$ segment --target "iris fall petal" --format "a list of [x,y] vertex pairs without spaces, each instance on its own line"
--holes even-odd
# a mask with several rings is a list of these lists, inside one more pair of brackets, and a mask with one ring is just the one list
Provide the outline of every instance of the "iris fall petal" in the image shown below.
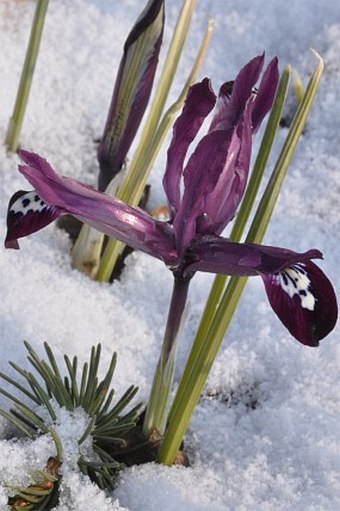
[[5,243],[5,248],[19,249],[19,245],[17,239],[28,235],[38,231],[52,222],[60,216],[60,211],[56,208],[50,206],[43,201],[35,191],[19,191],[14,194],[9,202],[7,217],[7,233]]
[[263,276],[263,278],[269,302],[281,321],[295,338],[303,344],[314,347],[318,346],[320,340],[330,333],[336,324],[338,312],[336,296],[332,284],[319,267],[309,260],[304,262],[295,264],[276,274]]

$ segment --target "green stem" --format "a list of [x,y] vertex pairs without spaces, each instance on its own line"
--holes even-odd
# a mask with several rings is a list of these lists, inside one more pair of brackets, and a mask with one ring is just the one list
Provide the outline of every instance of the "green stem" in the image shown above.
[[36,8],[26,55],[21,77],[15,104],[12,116],[10,119],[5,142],[9,151],[14,152],[17,150],[22,126],[32,81],[42,35],[44,25],[45,17],[47,11],[49,0],[38,0]]
[[219,306],[204,340],[200,345],[200,349],[197,354],[195,364],[190,367],[190,377],[179,398],[176,393],[174,404],[175,412],[171,412],[169,423],[158,457],[158,461],[164,464],[168,465],[172,464],[199,398],[216,356],[224,336],[225,332],[229,325],[233,314],[246,283],[247,279],[239,277],[232,277],[222,298]]
[[63,460],[63,450],[62,443],[59,437],[54,428],[50,427],[49,430],[50,433],[55,445],[56,449],[57,456],[56,456],[61,463]]
[[[173,407],[174,412],[170,412],[169,424],[158,457],[158,461],[170,465],[174,459],[206,381],[209,373],[246,283],[247,279],[243,277],[231,277],[217,310],[204,338],[200,342],[199,349],[193,364],[185,368],[186,378],[186,385],[180,385],[181,393],[177,392],[174,400]],[[258,207],[248,234],[246,241],[250,243],[261,243],[273,212],[275,204],[285,176],[312,105],[319,85],[323,70],[323,60],[316,54],[319,62],[312,76],[287,136],[265,191]]]
[[175,276],[172,295],[165,333],[160,356],[155,372],[149,400],[143,427],[144,433],[148,437],[155,428],[163,434],[166,425],[168,405],[170,394],[172,389],[175,359],[176,358],[178,333],[186,303],[190,280],[185,279],[181,276]]

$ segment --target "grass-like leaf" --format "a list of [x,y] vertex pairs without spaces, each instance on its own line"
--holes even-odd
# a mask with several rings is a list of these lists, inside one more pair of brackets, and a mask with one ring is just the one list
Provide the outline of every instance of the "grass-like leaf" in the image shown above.
[[14,152],[16,151],[18,147],[20,134],[25,113],[36,63],[44,25],[45,18],[48,6],[49,0],[38,0],[37,3],[29,41],[24,64],[21,77],[16,100],[12,116],[10,120],[6,137],[6,144],[9,151]]

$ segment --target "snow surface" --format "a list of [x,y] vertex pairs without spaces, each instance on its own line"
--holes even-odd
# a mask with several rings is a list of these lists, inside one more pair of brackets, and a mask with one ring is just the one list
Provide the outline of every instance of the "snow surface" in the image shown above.
[[[81,413],[72,418],[61,409],[58,432],[67,446],[59,511],[98,509],[105,511],[272,511],[315,511],[340,509],[340,361],[339,328],[315,349],[306,348],[294,341],[270,310],[259,278],[251,279],[212,371],[185,439],[191,462],[190,468],[163,467],[153,463],[126,469],[114,494],[105,494],[77,471],[74,456],[77,435],[86,422]],[[240,66],[265,49],[268,59],[278,54],[282,69],[288,62],[298,69],[305,84],[316,63],[308,48],[313,47],[325,58],[326,70],[313,110],[284,186],[265,242],[302,251],[314,247],[323,251],[325,260],[319,263],[339,290],[340,280],[338,265],[340,216],[339,196],[340,190],[340,6],[332,0],[251,1],[202,0],[198,5],[189,38],[171,96],[173,100],[181,87],[183,76],[189,69],[208,15],[214,15],[217,27],[201,75],[210,75],[216,90],[221,82],[232,79]],[[138,252],[129,257],[122,279],[112,285],[98,285],[70,268],[68,237],[53,225],[23,241],[19,252],[1,250],[0,370],[11,374],[8,359],[27,367],[24,338],[42,353],[42,341],[49,341],[59,361],[64,353],[86,360],[92,344],[103,343],[102,372],[114,349],[119,357],[114,382],[118,396],[131,384],[138,384],[140,401],[147,398],[162,336],[171,286],[171,275],[162,264]],[[61,172],[94,185],[97,171],[94,140],[101,135],[124,40],[143,3],[137,0],[51,0],[33,87],[22,134],[22,146],[45,156]],[[0,7],[0,141],[4,139],[14,101],[34,7],[31,1],[2,0]],[[49,438],[41,437],[34,441],[9,440],[10,427],[0,418],[0,483],[27,484],[33,471],[43,466],[54,448]],[[177,383],[205,301],[212,276],[196,275],[190,293],[187,321],[183,331],[176,375]],[[17,156],[8,156],[2,143],[0,147],[0,205],[1,231],[4,237],[7,200],[19,188],[29,188],[17,171]],[[152,177],[152,206],[164,203],[161,181],[165,158],[165,147],[156,163]],[[167,1],[165,48],[181,4],[180,0]],[[9,489],[0,484],[0,509],[5,511]],[[286,129],[280,131],[272,162],[286,133]],[[8,408],[8,401],[0,395],[0,408]]]

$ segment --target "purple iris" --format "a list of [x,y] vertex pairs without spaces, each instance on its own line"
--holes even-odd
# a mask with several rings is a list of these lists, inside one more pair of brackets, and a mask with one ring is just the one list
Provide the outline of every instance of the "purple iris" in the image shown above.
[[[207,78],[191,87],[182,112],[174,126],[163,183],[169,206],[170,222],[164,222],[154,219],[142,210],[130,206],[71,179],[59,176],[42,157],[22,150],[19,155],[25,164],[18,167],[20,171],[34,187],[34,191],[16,193],[10,200],[7,220],[8,230],[5,244],[6,248],[19,248],[17,239],[37,231],[62,215],[71,214],[110,236],[116,238],[161,260],[172,270],[176,280],[187,290],[191,277],[198,271],[244,276],[261,275],[269,301],[274,311],[293,336],[303,344],[314,346],[333,329],[337,318],[337,303],[332,284],[311,259],[323,257],[317,249],[301,253],[281,248],[243,243],[236,243],[220,236],[224,228],[233,217],[244,193],[248,175],[253,135],[271,107],[278,82],[277,58],[268,64],[256,91],[255,85],[259,80],[264,61],[263,55],[251,60],[240,72],[235,81],[224,84],[216,97]],[[193,153],[185,161],[189,146],[196,136],[206,118],[215,106],[215,111],[206,135],[199,141]]]

